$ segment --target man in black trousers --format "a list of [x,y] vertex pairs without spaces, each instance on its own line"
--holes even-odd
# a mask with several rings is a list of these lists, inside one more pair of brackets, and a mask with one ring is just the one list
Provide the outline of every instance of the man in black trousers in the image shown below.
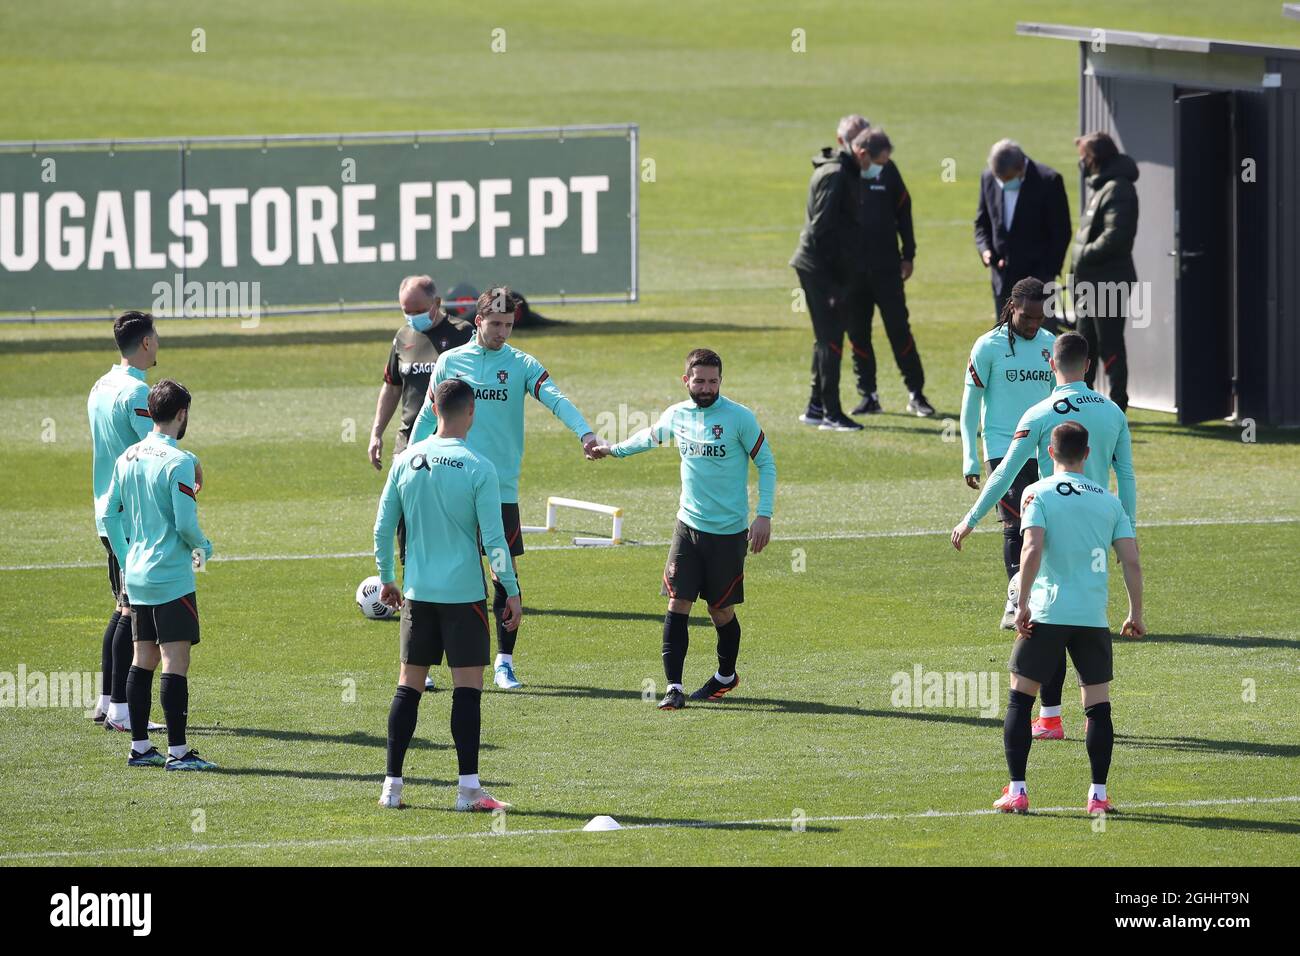
[[852,148],[859,173],[846,181],[840,204],[844,225],[844,246],[842,253],[848,283],[843,304],[847,325],[859,320],[868,329],[865,341],[863,399],[855,413],[879,413],[881,409],[876,390],[876,361],[869,330],[874,310],[879,310],[896,364],[910,397],[905,412],[922,417],[934,416],[935,411],[923,394],[924,370],[910,327],[904,284],[912,275],[916,250],[911,198],[896,164],[892,160],[892,142],[882,128],[868,128],[853,139]]
[[790,263],[798,275],[814,331],[811,394],[807,408],[799,417],[800,422],[826,430],[854,431],[863,427],[844,415],[839,395],[839,382],[845,327],[842,307],[845,278],[843,274],[842,247],[843,218],[840,207],[847,177],[857,177],[859,168],[851,147],[854,138],[870,126],[866,118],[851,113],[839,120],[836,148],[824,148],[813,157],[805,224]]
[[[831,303],[840,319],[840,331],[831,334],[830,350],[834,360],[842,363],[844,355],[844,341],[846,332],[858,391],[865,404],[870,398],[875,386],[869,381],[875,374],[867,365],[870,343],[870,329],[865,317],[859,314],[844,314],[842,289],[831,293]],[[852,156],[852,143],[855,137],[870,126],[869,120],[858,114],[849,114],[841,118],[837,126],[835,148],[822,148],[812,159],[814,174],[823,166],[836,163],[835,170],[848,169],[856,173],[858,167]],[[814,321],[814,342],[812,360],[811,393],[807,410],[799,416],[801,422],[815,426],[822,425],[824,418],[817,326]],[[816,261],[817,250],[802,247],[795,255],[805,271],[810,268],[816,271],[822,264]],[[813,175],[813,188],[817,188],[820,177]],[[853,412],[868,411],[860,404]]]
[[[979,204],[974,224],[975,244],[985,267],[989,268],[996,316],[1000,316],[1015,283],[1024,278],[1034,277],[1046,284],[1057,278],[1070,243],[1072,231],[1068,199],[1062,176],[1052,168],[1028,158],[1017,142],[1004,138],[993,145],[988,160],[988,168],[982,173]],[[1055,317],[1047,316],[1044,322],[1055,333]]]

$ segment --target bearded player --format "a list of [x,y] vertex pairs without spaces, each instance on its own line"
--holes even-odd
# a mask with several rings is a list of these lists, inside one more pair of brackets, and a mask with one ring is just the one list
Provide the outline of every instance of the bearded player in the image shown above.
[[[747,546],[757,555],[769,543],[776,484],[776,459],[752,410],[721,395],[722,360],[713,350],[697,349],[688,354],[683,382],[690,398],[668,408],[654,425],[613,446],[598,445],[592,457],[627,457],[675,440],[680,451],[682,488],[678,518],[664,574],[662,593],[670,599],[664,623],[662,656],[668,687],[658,709],[677,710],[687,706],[682,684],[691,606],[702,595],[717,633],[718,671],[690,696],[690,700],[718,700],[740,686],[736,667],[741,631],[734,607],[744,601],[743,575]],[[752,460],[759,473],[759,500],[753,524],[749,523],[748,462]]]

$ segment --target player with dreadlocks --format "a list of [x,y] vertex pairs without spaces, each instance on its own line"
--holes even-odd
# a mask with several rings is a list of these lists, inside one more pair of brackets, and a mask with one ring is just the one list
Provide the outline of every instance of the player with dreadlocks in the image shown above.
[[[1029,276],[1016,283],[993,328],[974,342],[967,371],[960,422],[964,480],[971,489],[979,490],[980,479],[975,436],[982,431],[984,442],[984,460],[990,475],[997,468],[1013,439],[1017,424],[1026,410],[1052,393],[1053,375],[1049,364],[1054,336],[1043,327],[1045,293],[1042,281]],[[1008,581],[1007,599],[1001,626],[1009,630],[1015,627],[1017,582],[1022,544],[1019,509],[1023,489],[1039,478],[1037,460],[1027,461],[998,505],[1004,530],[1003,555]]]

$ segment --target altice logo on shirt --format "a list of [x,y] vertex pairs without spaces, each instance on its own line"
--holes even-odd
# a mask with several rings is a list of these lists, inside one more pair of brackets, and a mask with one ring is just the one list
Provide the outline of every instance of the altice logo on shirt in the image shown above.
[[82,893],[77,885],[73,885],[68,893],[55,893],[50,900],[51,905],[50,924],[54,927],[70,928],[85,927],[130,927],[134,936],[148,936],[151,931],[152,894],[147,892],[139,893]]

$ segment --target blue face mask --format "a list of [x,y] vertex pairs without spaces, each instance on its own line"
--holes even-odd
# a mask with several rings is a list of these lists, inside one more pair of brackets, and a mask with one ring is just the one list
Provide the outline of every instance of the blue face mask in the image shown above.
[[1023,180],[1020,178],[1016,178],[1008,181],[997,180],[1001,188],[1005,191],[1009,191],[1013,192],[1018,191]]
[[864,179],[873,179],[878,178],[883,170],[883,165],[872,162],[866,170],[860,170],[860,176]]
[[403,313],[405,319],[408,325],[414,330],[418,332],[425,332],[432,328],[434,323],[431,315],[427,313],[415,315]]

